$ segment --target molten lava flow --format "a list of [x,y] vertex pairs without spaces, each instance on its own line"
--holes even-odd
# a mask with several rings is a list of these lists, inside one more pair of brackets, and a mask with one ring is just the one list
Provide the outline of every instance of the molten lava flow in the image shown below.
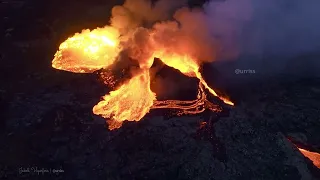
[[162,62],[168,66],[169,66],[178,70],[182,73],[190,77],[196,77],[196,72],[200,71],[199,70],[199,66],[195,60],[190,57],[186,55],[181,55],[173,53],[168,53],[161,51],[159,51],[154,53],[154,57],[159,58]]
[[218,106],[213,104],[206,99],[206,95],[203,90],[203,86],[200,82],[199,84],[199,88],[196,100],[187,101],[171,100],[159,101],[155,101],[153,107],[152,105],[152,109],[170,108],[173,109],[179,109],[178,115],[189,114],[198,114],[202,112],[206,109],[208,109],[215,112],[220,112],[223,110]]
[[307,150],[300,148],[298,148],[301,153],[306,157],[310,159],[316,167],[320,168],[320,154],[315,152],[311,152]]
[[98,104],[94,106],[93,110],[94,114],[101,115],[105,118],[110,118],[114,121],[110,124],[109,129],[114,129],[120,127],[123,121],[127,120],[132,121],[138,121],[144,117],[149,111],[153,104],[156,99],[156,95],[151,91],[150,86],[150,79],[149,70],[147,69],[138,74],[135,76],[126,83],[116,90],[109,93],[109,95],[105,95],[102,100]]
[[113,64],[120,51],[119,44],[119,33],[115,28],[109,27],[99,28],[92,31],[88,30],[84,30],[81,34],[78,33],[73,36],[69,38],[60,45],[59,49],[56,53],[54,58],[52,62],[52,67],[61,70],[69,71],[79,73],[90,73]]
[[[111,19],[112,26],[107,26],[103,28],[98,28],[94,30],[85,30],[69,38],[60,45],[59,49],[55,54],[52,63],[52,67],[58,69],[78,73],[91,73],[100,69],[104,69],[100,75],[106,85],[112,88],[118,84],[116,77],[119,77],[108,71],[120,71],[126,73],[128,68],[133,77],[115,90],[104,96],[100,102],[93,107],[93,113],[108,119],[109,129],[113,129],[121,127],[123,121],[127,120],[132,121],[139,121],[152,109],[167,108],[178,109],[178,115],[187,114],[197,114],[202,112],[206,109],[217,112],[221,111],[221,107],[212,103],[207,100],[207,95],[204,90],[205,89],[214,96],[219,97],[225,104],[234,105],[231,101],[215,92],[207,83],[200,72],[201,61],[198,59],[213,59],[212,53],[215,46],[211,43],[201,43],[207,40],[212,35],[203,36],[199,33],[193,34],[200,29],[197,25],[191,26],[191,24],[184,26],[176,22],[170,22],[158,23],[150,29],[138,26],[145,23],[135,22],[139,16],[134,16],[131,12],[127,14],[127,8],[116,7],[111,14],[118,16]],[[168,66],[176,69],[188,77],[194,77],[199,79],[198,92],[197,99],[190,101],[169,100],[161,101],[156,101],[156,94],[151,91],[150,84],[151,83],[149,71],[154,62],[154,58],[159,58],[162,62]],[[182,15],[189,12],[187,9],[182,10],[173,17],[178,21],[183,20]],[[138,72],[134,73],[131,66],[136,66],[135,62],[139,62]],[[190,33],[195,36],[191,38]],[[128,17],[135,17],[131,19]]]
[[159,52],[154,53],[154,56],[162,60],[164,64],[165,64],[180,71],[182,73],[190,77],[197,77],[207,90],[213,95],[217,97],[223,101],[225,103],[233,106],[235,104],[226,98],[218,95],[213,89],[209,87],[205,80],[203,78],[199,70],[201,68],[200,67],[197,63],[197,61],[189,56],[185,55],[181,55],[170,53],[165,53],[161,51],[157,51]]
[[233,105],[235,104],[226,98],[221,96],[218,96],[214,90],[208,86],[208,85],[202,77],[201,73],[199,72],[196,73],[198,78],[203,85],[204,85],[206,89],[208,89],[209,92],[213,95],[219,97],[219,100],[220,98],[223,102],[232,106],[235,106]]
[[[211,88],[207,84],[199,71],[200,67],[195,59],[187,55],[180,55],[177,53],[168,53],[160,49],[153,52],[153,57],[146,61],[140,61],[141,72],[137,74],[117,89],[104,96],[102,100],[93,108],[93,113],[102,116],[108,120],[109,125],[109,129],[115,129],[121,127],[123,121],[140,121],[151,109],[168,108],[179,109],[178,115],[187,114],[197,114],[202,112],[206,109],[217,112],[222,111],[220,107],[211,103],[207,99],[203,88],[206,88],[213,95],[218,97],[226,103],[232,105],[232,102],[220,96]],[[99,69],[108,67],[114,63],[121,50],[120,46],[119,33],[111,27],[106,27],[101,29],[96,29],[92,31],[87,30],[68,39],[60,45],[59,50],[55,55],[52,66],[57,69],[79,73],[89,73]],[[149,70],[155,57],[159,58],[167,65],[178,70],[185,75],[191,77],[195,77],[199,79],[199,92],[196,100],[190,101],[169,100],[163,101],[156,101],[156,95],[150,90],[150,77]],[[104,77],[106,74],[102,77],[106,81],[105,84],[112,84],[111,76]]]

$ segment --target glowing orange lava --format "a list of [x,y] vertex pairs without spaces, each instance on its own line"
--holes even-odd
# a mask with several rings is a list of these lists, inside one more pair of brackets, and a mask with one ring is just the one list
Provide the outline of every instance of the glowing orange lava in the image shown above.
[[[186,52],[184,54],[172,52],[168,52],[154,45],[151,53],[153,56],[144,61],[139,62],[140,68],[140,72],[135,74],[130,80],[124,83],[115,90],[104,96],[98,104],[93,107],[93,113],[108,119],[109,129],[115,129],[121,127],[123,121],[139,121],[152,109],[167,108],[180,109],[178,115],[185,114],[195,114],[200,113],[207,109],[214,111],[221,111],[220,107],[211,103],[206,98],[204,87],[213,95],[219,98],[227,104],[232,105],[234,104],[227,99],[218,95],[212,88],[210,88],[203,78],[199,70],[200,66],[195,58],[191,56]],[[52,62],[52,67],[58,69],[78,73],[90,73],[103,68],[106,68],[115,63],[119,54],[124,48],[121,44],[120,35],[115,28],[107,26],[103,28],[98,28],[92,31],[86,30],[69,38],[61,44]],[[199,79],[199,92],[196,100],[190,101],[181,101],[175,100],[157,101],[155,93],[151,91],[149,70],[153,62],[154,58],[158,58],[162,60],[164,64],[178,70],[185,75],[191,77],[195,77]],[[112,80],[105,77],[106,80]]]
[[316,167],[320,168],[320,154],[315,152],[313,152],[300,148],[298,148],[301,153],[306,157],[310,159]]
[[94,106],[93,111],[94,114],[101,115],[105,118],[111,118],[118,122],[116,127],[109,127],[109,129],[113,129],[117,127],[122,124],[122,122],[126,120],[131,121],[137,121],[143,118],[149,111],[153,104],[156,99],[156,95],[151,91],[150,86],[150,76],[148,70],[143,70],[142,72],[131,79],[126,83],[124,83],[121,87],[114,91],[110,92],[110,94],[104,96],[102,101],[101,101],[96,105]]
[[197,77],[207,90],[213,95],[219,98],[227,104],[231,105],[235,105],[231,101],[224,97],[218,96],[218,94],[211,88],[208,85],[203,78],[199,70],[200,68],[195,59],[190,57],[190,56],[185,55],[171,54],[167,54],[163,52],[159,51],[155,53],[154,52],[154,56],[162,60],[164,64],[178,70],[182,73],[188,76],[193,77]]
[[52,67],[57,69],[62,70],[78,73],[88,73],[93,72],[102,68],[108,67],[109,65],[113,64],[120,51],[119,44],[119,35],[118,31],[114,28],[110,27],[106,27],[102,28],[99,28],[92,31],[88,30],[83,30],[82,33],[78,33],[73,36],[69,38],[60,45],[59,49],[56,53],[54,58],[52,62]]

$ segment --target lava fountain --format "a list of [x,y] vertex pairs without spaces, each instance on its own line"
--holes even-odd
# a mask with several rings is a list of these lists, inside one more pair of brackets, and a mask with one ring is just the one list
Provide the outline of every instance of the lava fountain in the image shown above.
[[88,30],[84,30],[80,33],[75,34],[73,37],[69,38],[60,45],[59,50],[55,55],[54,59],[51,66],[57,69],[64,70],[77,73],[88,73],[93,72],[100,69],[108,66],[114,63],[116,57],[120,51],[119,45],[119,32],[115,28],[109,27],[105,27],[103,28],[98,28],[92,31]]
[[[205,81],[200,72],[201,60],[212,56],[203,56],[199,47],[199,42],[206,40],[206,37],[200,37],[190,38],[190,27],[185,30],[181,29],[176,21],[156,25],[148,29],[141,26],[128,26],[129,21],[113,17],[112,22],[117,25],[103,27],[92,30],[84,30],[80,33],[77,33],[63,42],[56,53],[52,62],[52,67],[56,69],[78,73],[90,73],[102,69],[114,68],[119,61],[129,61],[136,60],[139,65],[139,70],[134,73],[130,79],[103,97],[101,101],[93,107],[93,113],[106,118],[110,129],[120,128],[124,120],[133,121],[140,121],[151,109],[170,108],[179,110],[178,115],[185,114],[195,114],[200,113],[207,109],[220,112],[222,108],[208,101],[206,91],[218,98],[225,103],[232,106],[235,105],[228,98],[218,95]],[[166,65],[178,70],[186,76],[199,79],[198,92],[197,99],[189,101],[169,100],[159,101],[156,94],[150,89],[150,69],[155,58],[159,59]],[[104,81],[114,81],[113,77],[107,77],[103,76]],[[186,11],[185,9],[177,13],[179,16]],[[170,44],[160,39],[167,39],[171,41]],[[211,46],[207,46],[207,51],[211,51]],[[124,58],[122,54],[126,54],[129,58]],[[125,24],[124,27],[119,27],[119,24]]]

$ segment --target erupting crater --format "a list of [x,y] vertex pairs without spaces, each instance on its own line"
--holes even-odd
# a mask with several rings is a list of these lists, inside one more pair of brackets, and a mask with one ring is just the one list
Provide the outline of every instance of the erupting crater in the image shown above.
[[[200,65],[195,57],[187,53],[175,52],[159,46],[152,37],[152,32],[149,33],[149,45],[153,47],[147,49],[145,48],[141,50],[149,52],[142,52],[149,55],[142,59],[137,60],[139,64],[139,69],[134,72],[130,79],[103,97],[101,101],[93,107],[93,113],[108,119],[109,129],[111,130],[121,127],[123,121],[139,121],[152,109],[168,108],[179,109],[177,115],[188,114],[195,114],[200,113],[207,109],[219,112],[222,108],[212,103],[207,100],[205,90],[223,101],[223,102],[232,106],[232,102],[226,98],[218,95],[206,82],[203,78],[200,72]],[[52,67],[58,69],[78,73],[91,73],[98,70],[112,68],[121,58],[121,52],[125,52],[126,48],[122,42],[126,40],[121,39],[120,34],[116,28],[108,26],[104,28],[98,28],[94,30],[85,30],[81,33],[78,33],[64,41],[60,46],[52,62]],[[151,80],[150,75],[150,70],[155,58],[160,59],[166,65],[178,70],[185,75],[189,77],[193,77],[199,79],[197,99],[188,101],[174,100],[157,100],[157,95],[151,90],[150,85]],[[113,77],[104,75],[103,79],[108,82],[105,84],[112,84]],[[133,61],[127,57],[126,61]]]
[[[206,19],[206,14],[198,10],[191,10],[187,8],[182,8],[176,11],[173,16],[173,20],[164,21],[164,18],[153,17],[153,7],[150,2],[146,8],[150,10],[149,17],[141,16],[140,9],[136,9],[135,5],[136,1],[126,1],[123,6],[115,6],[112,10],[112,15],[109,26],[92,30],[84,30],[80,33],[77,33],[63,42],[54,56],[52,63],[52,67],[56,69],[77,73],[92,73],[96,71],[101,70],[100,76],[103,80],[105,85],[113,89],[112,91],[102,97],[101,101],[96,104],[93,108],[93,113],[102,116],[108,122],[110,131],[121,127],[124,121],[139,121],[152,109],[176,109],[177,115],[190,114],[196,114],[201,113],[207,109],[216,112],[221,112],[222,108],[218,105],[213,103],[208,100],[208,95],[214,96],[222,102],[231,106],[235,105],[229,99],[219,94],[207,84],[200,70],[204,62],[215,59],[217,51],[216,45],[208,29],[207,23],[203,23],[200,19]],[[178,71],[187,77],[198,79],[198,92],[195,100],[159,100],[156,93],[152,91],[151,86],[153,69],[152,69],[155,59],[159,59],[163,64]],[[298,148],[303,155],[311,160],[315,166],[320,167],[320,154],[316,152],[312,152],[302,148]],[[119,78],[112,73],[124,73],[126,78]],[[149,27],[148,24],[153,26],[150,28],[143,28],[144,23]],[[160,10],[163,4],[159,3]]]
[[[132,71],[129,80],[125,81],[119,86],[114,88],[114,83],[117,79],[109,73],[100,73],[101,77],[106,85],[115,89],[102,97],[101,101],[93,107],[93,113],[104,117],[108,123],[110,130],[120,128],[124,120],[133,121],[139,121],[152,109],[177,109],[177,115],[190,114],[198,114],[208,109],[214,112],[221,112],[222,108],[218,105],[208,101],[206,92],[208,92],[230,106],[235,105],[230,100],[217,94],[216,91],[209,86],[204,79],[200,71],[200,65],[198,60],[186,51],[182,53],[173,49],[167,49],[158,45],[152,37],[151,31],[149,42],[152,47],[139,49],[136,48],[130,49],[136,51],[144,51],[143,53],[139,52],[138,53],[149,56],[138,56],[144,58],[137,60],[139,67]],[[78,33],[63,42],[56,53],[52,62],[52,67],[56,69],[77,73],[92,73],[98,70],[112,70],[127,72],[117,66],[120,61],[133,61],[131,57],[123,58],[121,54],[129,48],[122,44],[127,38],[121,40],[120,33],[114,28],[108,26],[104,28],[98,28],[94,30],[85,30],[81,33]],[[166,65],[177,70],[187,77],[199,79],[197,99],[192,100],[157,100],[157,95],[151,89],[151,78],[150,71],[156,57]],[[307,149],[298,148],[303,155],[311,160],[316,167],[320,168],[320,154],[306,150]],[[131,65],[135,63],[127,62]]]

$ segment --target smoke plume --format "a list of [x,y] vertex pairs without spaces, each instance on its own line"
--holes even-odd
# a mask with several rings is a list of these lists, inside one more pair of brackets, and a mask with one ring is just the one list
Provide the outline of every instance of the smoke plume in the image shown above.
[[[317,7],[320,7],[320,1],[314,0],[304,1],[290,0],[272,0],[268,1],[260,0],[229,0],[221,1],[211,0],[204,4],[202,8],[194,9],[187,8],[187,0],[160,0],[153,2],[150,0],[128,0],[121,6],[117,6],[112,9],[111,25],[119,30],[126,42],[130,57],[139,61],[143,64],[153,55],[149,53],[154,47],[160,47],[166,50],[166,53],[174,52],[178,52],[182,54],[186,52],[202,63],[203,62],[220,61],[228,59],[241,66],[253,69],[262,67],[266,68],[271,72],[276,69],[283,72],[289,66],[293,64],[297,66],[310,63],[310,61],[304,60],[297,60],[298,56],[316,52],[320,50],[320,26],[318,22],[320,16],[320,12]],[[317,61],[312,63],[316,63],[314,67],[319,67],[320,63]]]
[[123,45],[129,53],[130,58],[139,61],[141,66],[151,66],[151,64],[146,64],[153,55],[152,53],[159,48],[167,54],[177,53],[181,55],[187,53],[187,55],[195,58],[199,63],[211,61],[215,60],[217,47],[214,38],[210,33],[208,23],[209,18],[202,9],[190,9],[186,8],[186,0],[179,0],[175,1],[169,0],[160,0],[153,3],[149,0],[128,0],[121,6],[117,6],[112,9],[111,25],[119,30],[122,35]]
[[164,49],[167,49],[168,51],[173,50],[182,54],[187,53],[201,62],[207,62],[212,61],[216,59],[216,52],[218,48],[215,41],[214,37],[210,34],[209,27],[207,23],[209,17],[200,9],[189,9],[184,7],[176,11],[173,17],[175,21],[160,22],[154,25],[154,38],[156,44]]
[[169,19],[177,8],[185,6],[188,0],[162,0],[153,2],[150,0],[126,0],[122,6],[115,6],[112,10],[112,17],[110,21],[112,26],[118,28],[122,33],[126,33],[131,30],[138,27],[142,26],[146,27],[151,25],[157,21],[163,21]]

